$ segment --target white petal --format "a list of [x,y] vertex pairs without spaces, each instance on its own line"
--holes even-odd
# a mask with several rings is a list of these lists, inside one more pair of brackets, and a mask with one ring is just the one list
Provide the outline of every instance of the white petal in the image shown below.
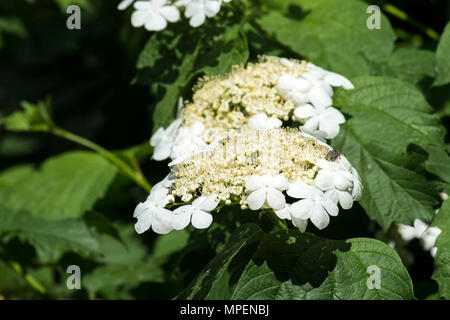
[[294,115],[299,119],[307,119],[317,115],[317,111],[312,105],[308,104],[301,106],[296,108],[294,111]]
[[298,228],[300,232],[304,233],[305,232],[307,227],[308,221],[307,219],[298,219],[294,217],[292,217],[292,222],[294,226]]
[[312,104],[316,107],[320,106],[325,107],[331,106],[332,105],[332,101],[331,97],[327,94],[327,92],[320,87],[314,86],[309,92],[308,96]]
[[135,0],[124,0],[122,1],[118,4],[117,9],[123,11],[121,10],[126,10],[134,1]]
[[254,191],[263,186],[262,179],[262,177],[258,175],[252,174],[248,179],[246,183],[246,190],[249,191]]
[[159,183],[153,187],[147,199],[147,201],[149,201],[155,204],[156,205],[164,201],[167,195],[168,195],[169,189],[164,187],[162,183]]
[[278,128],[282,126],[282,122],[281,120],[277,118],[272,117],[268,119],[267,120],[266,125],[266,129],[271,129]]
[[345,123],[345,118],[343,114],[337,109],[333,107],[328,107],[324,112],[322,116],[326,119],[328,120],[336,123],[339,124]]
[[279,210],[284,208],[286,204],[286,201],[284,195],[278,190],[274,188],[268,188],[267,193],[267,202],[269,206],[275,210]]
[[278,218],[283,219],[291,219],[290,210],[290,206],[289,204],[285,204],[287,205],[282,209],[278,210],[274,210],[275,215],[276,214]]
[[353,85],[348,79],[341,75],[332,72],[328,72],[324,79],[326,82],[332,86],[337,87],[342,87],[348,90],[353,89],[355,89]]
[[[131,17],[131,22],[132,26],[137,28],[138,27],[144,26],[149,16],[147,12],[141,11],[134,11]],[[134,5],[138,4],[138,2]]]
[[248,121],[248,127],[252,130],[261,130],[264,126],[267,120],[267,115],[264,113],[260,113],[250,117]]
[[155,210],[151,227],[154,232],[160,234],[166,234],[172,231],[173,230],[172,223],[172,219],[173,215],[172,211],[165,209],[161,209],[161,208]]
[[296,202],[291,205],[291,216],[293,220],[296,219],[306,219],[310,218],[313,212],[312,211],[313,207],[313,203],[312,201],[308,199],[304,199]]
[[138,234],[141,234],[149,229],[152,223],[153,219],[153,213],[151,212],[147,212],[138,216],[138,220],[135,225],[135,229]]
[[277,189],[281,191],[287,190],[289,186],[289,182],[288,181],[282,174],[279,174],[275,176],[270,176],[269,180],[268,182],[270,187]]
[[161,161],[166,159],[170,157],[172,149],[172,144],[167,142],[168,141],[163,141],[157,145],[154,149],[153,153],[152,158],[157,161]]
[[214,16],[220,11],[221,3],[220,1],[207,1],[205,5],[206,9],[206,14],[208,17],[212,17]]
[[309,118],[304,124],[304,126],[306,129],[310,131],[314,131],[318,130],[320,122],[320,118],[317,116],[316,116]]
[[339,203],[343,209],[347,210],[351,208],[353,204],[353,199],[350,193],[348,192],[342,191],[338,191],[339,201]]
[[313,193],[311,189],[311,186],[308,185],[302,181],[299,180],[289,185],[289,187],[287,191],[287,194],[291,197],[298,199],[309,198],[310,200],[313,196]]
[[201,26],[205,21],[206,17],[204,12],[196,12],[192,17],[190,20],[190,25],[195,28]]
[[201,210],[206,212],[210,212],[215,209],[218,205],[219,204],[218,195],[214,194],[207,197],[201,197],[197,199],[193,202],[193,206]]
[[193,207],[190,205],[187,205],[180,207],[173,211],[172,222],[172,227],[176,230],[181,230],[187,227],[190,223],[193,210]]
[[195,210],[192,216],[192,225],[197,229],[203,229],[208,228],[211,224],[213,220],[213,216],[209,213],[199,210]]
[[261,209],[265,202],[266,198],[266,189],[262,187],[254,191],[248,196],[247,201],[248,205],[251,210],[257,210]]
[[310,218],[311,222],[320,230],[324,229],[328,225],[330,220],[329,216],[325,210],[321,205],[317,204],[315,204],[313,210],[312,209],[313,212]]
[[398,224],[398,229],[397,229],[401,237],[406,241],[410,241],[416,237],[416,233],[414,227],[406,225],[400,224]]
[[298,106],[304,105],[309,102],[310,102],[307,94],[299,92],[293,92],[292,94],[287,97],[287,99],[291,99],[297,107]]
[[335,174],[330,170],[323,169],[318,172],[318,173],[314,181],[315,185],[320,189],[325,191],[334,188],[334,176]]
[[327,134],[326,138],[328,139],[332,139],[336,137],[338,134],[340,129],[339,124],[333,121],[330,121],[322,116],[320,120],[319,126],[319,130],[322,131],[326,132]]
[[180,13],[178,9],[176,7],[172,6],[167,6],[160,9],[159,12],[166,20],[173,23],[178,21],[180,18]]
[[156,14],[152,14],[146,21],[145,24],[145,28],[149,31],[160,31],[166,28],[167,26],[167,22],[165,18],[159,14],[158,13],[154,13]]
[[[321,203],[324,208],[328,213],[331,216],[337,216],[339,212],[339,209],[334,201],[327,199],[321,202]],[[326,196],[325,197],[326,199]]]

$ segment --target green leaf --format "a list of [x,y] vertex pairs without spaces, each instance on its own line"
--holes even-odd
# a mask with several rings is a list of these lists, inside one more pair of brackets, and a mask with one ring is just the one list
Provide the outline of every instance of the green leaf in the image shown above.
[[51,99],[47,99],[44,101],[39,101],[36,105],[25,101],[21,104],[23,111],[17,111],[5,118],[0,118],[0,125],[4,126],[7,130],[20,132],[23,131],[46,131],[50,129],[53,125],[50,115],[51,111],[50,112]]
[[25,241],[35,247],[38,258],[44,263],[57,261],[65,251],[75,251],[83,254],[90,253],[94,253],[99,251],[99,244],[82,220],[76,219],[69,219],[57,221],[49,221],[33,217],[28,213],[24,211],[13,210],[2,205],[0,207],[0,234],[3,234],[6,242],[16,236],[23,241]]
[[151,86],[158,102],[155,108],[153,117],[154,123],[154,130],[161,126],[165,127],[170,124],[176,115],[176,106],[180,97],[187,98],[187,92],[195,78],[204,73],[210,76],[222,74],[230,71],[233,65],[244,63],[248,60],[247,40],[241,30],[241,21],[242,17],[228,10],[222,10],[220,14],[213,19],[209,19],[201,28],[192,28],[187,25],[187,21],[173,25],[169,28],[152,36],[141,53],[137,63],[137,82]]
[[[93,153],[85,152],[70,152],[47,160],[40,169],[30,172],[30,169],[12,169],[0,175],[0,202],[10,209],[28,211],[32,216],[52,220],[58,220],[79,217],[94,206],[97,200],[104,196],[117,171],[116,167],[103,158]],[[12,182],[12,177],[18,178]]]
[[263,14],[256,22],[269,34],[301,56],[306,58],[316,64],[349,77],[372,74],[372,66],[388,59],[392,53],[394,48],[395,35],[386,17],[382,14],[381,21],[381,29],[369,30],[366,25],[368,15],[366,14],[367,4],[359,1],[337,0],[325,0],[314,3],[309,0],[289,0],[284,2],[284,11],[269,10],[267,14]]
[[444,181],[450,184],[450,159],[449,155],[445,149],[446,148],[442,147],[432,145],[424,146],[424,148],[430,156],[425,163],[425,166],[428,171],[434,174],[440,178]]
[[436,52],[437,70],[438,76],[434,83],[435,86],[438,86],[450,83],[450,27],[450,23],[448,23],[442,35]]
[[425,77],[433,77],[436,75],[435,66],[436,62],[434,53],[427,50],[421,50],[413,48],[401,48],[397,49],[384,67],[384,74],[388,76],[392,76],[415,84]]
[[407,155],[407,149],[410,144],[422,146],[430,144],[442,145],[444,131],[437,116],[431,114],[432,110],[420,92],[413,86],[398,80],[385,77],[377,77],[365,76],[353,80],[356,90],[338,90],[334,99],[334,104],[340,107],[343,112],[351,115],[341,129],[340,134],[333,141],[333,145],[345,154],[361,176],[364,188],[361,203],[371,219],[376,220],[386,231],[393,222],[411,225],[416,217],[430,223],[434,215],[434,208],[437,204],[437,193],[418,169],[420,159]]
[[230,297],[232,288],[236,281],[236,278],[242,270],[249,258],[248,253],[252,254],[252,249],[257,244],[263,233],[257,225],[253,224],[246,224],[234,231],[224,249],[212,260],[208,264],[199,275],[177,298],[180,299],[226,299]]
[[174,231],[166,235],[158,237],[158,238],[155,242],[153,250],[152,258],[157,259],[166,257],[170,255],[183,249],[186,245],[189,237],[189,233],[185,230],[181,230],[177,231]]
[[[338,300],[345,299],[414,299],[412,282],[400,258],[392,248],[378,240],[359,238],[344,240],[327,240],[308,233],[302,234],[297,230],[290,230],[289,233],[280,233],[273,235],[267,235],[260,243],[256,252],[246,267],[238,282],[231,298],[236,299],[287,300],[334,299]],[[369,289],[368,282],[374,283],[368,278],[374,273],[368,268],[375,265],[380,271],[380,288]]]
[[432,224],[433,227],[437,227],[441,229],[441,233],[436,240],[437,251],[434,259],[435,269],[432,278],[438,282],[440,296],[450,300],[450,201],[446,200],[437,214]]

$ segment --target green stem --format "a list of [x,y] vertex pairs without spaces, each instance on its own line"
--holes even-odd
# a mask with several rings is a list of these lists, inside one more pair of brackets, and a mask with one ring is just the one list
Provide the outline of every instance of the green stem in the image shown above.
[[106,159],[110,161],[118,167],[123,173],[134,181],[148,192],[151,190],[151,186],[140,171],[141,170],[135,170],[118,157],[111,152],[100,146],[84,138],[57,127],[54,127],[49,130],[49,132],[58,136],[74,142],[79,144],[83,146],[96,152]]
[[[35,278],[32,275],[25,273],[22,267],[18,262],[11,260],[3,259],[7,265],[21,276],[30,286],[41,294],[44,295],[46,294],[46,290],[44,286]],[[4,256],[5,252],[2,246],[0,244],[0,254]]]
[[285,231],[288,231],[288,227],[276,216],[273,210],[266,210],[264,211],[269,219],[276,225],[281,229]]
[[425,34],[430,38],[434,40],[439,41],[440,39],[440,35],[435,31],[429,27],[423,24],[419,21],[409,16],[407,13],[391,4],[386,4],[383,6],[383,10],[395,17],[410,24]]

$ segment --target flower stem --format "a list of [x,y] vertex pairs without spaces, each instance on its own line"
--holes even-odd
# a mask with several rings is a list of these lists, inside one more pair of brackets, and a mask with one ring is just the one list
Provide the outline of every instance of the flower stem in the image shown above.
[[383,6],[383,10],[399,19],[408,23],[421,31],[425,34],[430,38],[434,40],[439,41],[440,39],[440,35],[435,31],[429,27],[423,24],[419,21],[409,16],[407,13],[391,4],[386,4]]
[[288,227],[276,216],[273,210],[266,210],[264,211],[269,219],[277,226],[281,229],[285,231],[288,231]]
[[130,178],[134,181],[140,186],[148,192],[151,190],[151,186],[143,175],[140,170],[135,170],[127,164],[121,159],[108,150],[84,138],[57,127],[51,127],[49,132],[58,136],[74,142],[79,144],[98,153],[100,155],[111,162],[119,168],[121,172]]

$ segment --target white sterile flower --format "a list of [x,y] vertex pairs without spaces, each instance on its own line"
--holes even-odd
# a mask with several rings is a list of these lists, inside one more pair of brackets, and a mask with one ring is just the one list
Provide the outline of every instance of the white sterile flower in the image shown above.
[[158,161],[164,160],[170,157],[172,152],[172,148],[174,144],[177,131],[181,124],[182,120],[181,118],[176,120],[166,129],[161,127],[155,132],[151,138],[150,142],[151,146],[155,147],[152,158]]
[[336,162],[331,162],[323,159],[319,159],[316,164],[320,169],[315,179],[315,184],[320,190],[326,191],[326,195],[340,204],[343,209],[350,209],[353,204],[352,190],[353,186],[354,176],[340,164]]
[[278,80],[277,87],[278,93],[286,99],[289,99],[293,101],[295,105],[303,105],[311,101],[308,96],[309,92],[312,87],[311,83],[307,80],[302,78],[297,78],[291,75],[287,74],[282,76]]
[[288,188],[288,180],[283,175],[279,174],[274,176],[272,175],[259,175],[253,174],[248,179],[245,186],[246,188],[246,192],[249,193],[247,200],[248,205],[251,210],[257,210],[267,206],[275,210],[279,210],[284,208],[286,204],[285,197],[281,192]]
[[172,225],[175,230],[180,230],[185,228],[189,225],[190,221],[194,227],[198,229],[204,229],[209,227],[213,220],[213,216],[209,213],[216,208],[219,202],[217,197],[218,196],[214,194],[207,197],[202,196],[193,201],[192,205],[186,205],[178,208],[173,212]]
[[301,233],[305,232],[307,227],[308,219],[303,219],[297,218],[297,216],[291,214],[292,210],[292,208],[291,204],[286,204],[285,208],[278,210],[274,211],[278,218],[291,220],[294,226],[298,228]]
[[248,125],[251,130],[268,130],[281,127],[282,126],[282,122],[280,119],[272,117],[270,118],[264,113],[260,113],[250,117],[248,121]]
[[204,132],[205,128],[204,124],[198,121],[188,127],[182,127],[178,130],[177,135],[173,144],[172,148],[171,159],[176,159],[191,153],[198,151],[207,146],[207,144],[201,139],[200,135]]
[[413,226],[398,224],[398,231],[401,237],[406,241],[410,241],[414,239],[420,239],[420,242],[423,249],[430,252],[430,254],[434,257],[438,248],[435,247],[435,243],[437,238],[441,232],[440,228],[434,227],[430,227],[425,223],[419,219],[415,219],[413,225]]
[[221,0],[191,0],[184,5],[186,5],[185,12],[185,17],[190,19],[189,23],[193,28],[198,27],[202,25],[205,21],[206,17],[210,18],[215,16],[220,10],[222,2]]
[[133,217],[139,219],[135,225],[135,229],[138,234],[140,234],[146,231],[151,227],[154,232],[161,234],[166,234],[173,230],[172,225],[172,211],[164,208],[169,202],[171,196],[167,194],[169,190],[161,185],[152,188],[149,196],[145,202],[137,205]]
[[305,104],[296,108],[294,112],[295,117],[300,120],[306,121],[302,127],[311,132],[325,132],[326,134],[325,138],[331,139],[337,136],[340,130],[339,125],[345,122],[345,118],[340,111],[333,107],[325,107],[318,105]]
[[132,15],[131,22],[134,27],[140,27],[144,26],[149,31],[161,31],[167,27],[167,21],[172,22],[177,22],[180,18],[180,13],[177,7],[170,4],[168,0],[150,0],[148,1],[138,1],[134,3],[134,7],[136,10]]
[[324,70],[324,69],[317,66],[311,63],[308,63],[307,66],[308,70],[313,71],[315,71],[318,76],[331,86],[336,87],[342,87],[345,89],[349,90],[354,89],[354,87],[352,83],[345,77],[336,73]]
[[136,0],[123,0],[118,4],[117,9],[120,10],[125,10]]
[[292,197],[298,199],[304,199],[291,204],[291,215],[292,219],[305,220],[310,219],[313,224],[320,230],[324,228],[328,225],[330,220],[329,215],[337,217],[339,210],[336,203],[320,190],[313,186],[308,185],[302,181],[299,180],[289,185],[287,192],[287,194]]

